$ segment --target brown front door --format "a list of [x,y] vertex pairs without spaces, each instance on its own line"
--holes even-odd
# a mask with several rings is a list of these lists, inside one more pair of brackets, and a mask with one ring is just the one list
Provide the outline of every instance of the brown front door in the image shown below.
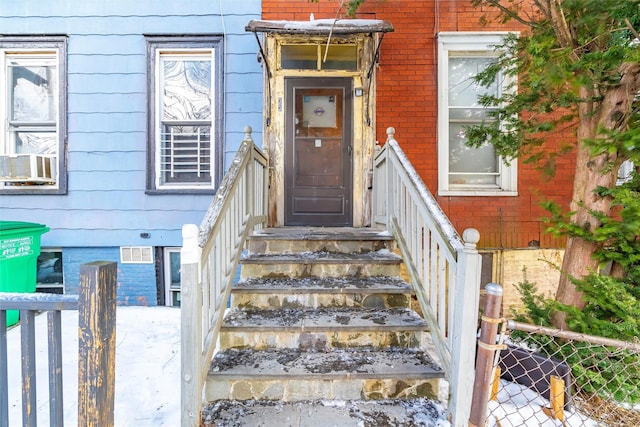
[[285,225],[336,226],[352,226],[352,166],[351,162],[352,142],[352,85],[350,79],[340,78],[290,78],[285,80],[286,93],[285,148],[285,181],[284,185],[285,209]]

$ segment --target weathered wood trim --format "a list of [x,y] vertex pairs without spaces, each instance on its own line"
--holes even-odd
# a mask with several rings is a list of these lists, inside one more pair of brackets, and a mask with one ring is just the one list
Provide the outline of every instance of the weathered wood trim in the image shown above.
[[114,425],[115,368],[116,308],[117,262],[98,261],[80,265],[79,314],[79,354],[84,357],[79,357],[78,376],[78,425],[90,427],[109,427]]
[[50,410],[49,417],[51,426],[64,426],[63,385],[62,356],[62,351],[61,310],[47,311],[48,352],[49,376],[49,406]]
[[35,312],[30,310],[20,310],[21,339],[22,371],[22,416],[23,426],[37,426],[37,417],[36,380],[35,336]]

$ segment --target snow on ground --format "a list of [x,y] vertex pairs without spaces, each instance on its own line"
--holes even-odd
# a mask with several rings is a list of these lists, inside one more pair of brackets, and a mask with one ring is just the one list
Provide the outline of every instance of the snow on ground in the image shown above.
[[[180,309],[167,307],[117,307],[116,350],[115,425],[120,427],[175,426],[180,425],[180,384],[179,380],[180,360]],[[596,427],[597,423],[580,414],[565,411],[565,424],[547,417],[541,407],[549,407],[549,402],[525,387],[501,380],[497,402],[489,402],[489,427],[497,426],[496,418],[502,427],[515,426],[539,426]],[[63,344],[64,402],[65,426],[77,426],[77,333],[78,311],[64,311],[62,317]],[[36,317],[37,376],[36,381],[37,395],[38,425],[49,425],[48,391],[47,338],[46,315],[42,314]],[[9,329],[7,337],[9,354],[8,371],[10,425],[19,425],[21,420],[20,326]]]
[[597,427],[598,423],[579,413],[565,410],[565,418],[564,423],[550,418],[543,412],[542,407],[550,407],[549,401],[527,387],[500,379],[497,400],[489,402],[487,427],[519,427],[523,426],[540,427],[553,427],[557,426],[570,427]]
[[[115,392],[115,425],[121,427],[180,426],[180,384],[179,380],[180,360],[180,309],[167,307],[118,307],[116,315],[116,369]],[[66,427],[77,425],[77,390],[78,340],[77,335],[78,311],[62,311],[63,353],[64,418]],[[9,425],[20,425],[22,413],[21,393],[20,340],[20,326],[7,331],[8,357]],[[37,375],[36,379],[37,395],[38,425],[49,425],[47,346],[47,336],[46,315],[42,314],[36,317],[36,327]]]

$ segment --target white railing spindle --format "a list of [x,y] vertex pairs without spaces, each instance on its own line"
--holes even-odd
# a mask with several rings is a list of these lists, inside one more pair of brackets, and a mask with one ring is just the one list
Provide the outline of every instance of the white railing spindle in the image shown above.
[[373,222],[377,226],[389,229],[393,234],[401,251],[423,312],[430,327],[434,342],[450,385],[449,409],[454,427],[468,425],[473,378],[481,262],[476,247],[480,234],[474,229],[468,229],[463,233],[464,241],[460,237],[400,148],[394,136],[395,130],[389,127],[386,145],[377,155],[374,162]]
[[200,226],[189,224],[183,226],[183,246],[181,252],[181,290],[182,294],[181,323],[182,338],[181,351],[181,402],[182,408],[181,423],[183,427],[200,425],[203,392],[209,365],[213,355],[228,298],[245,242],[251,230],[262,227],[266,220],[267,192],[267,158],[253,143],[250,127],[246,127],[244,140],[231,166],[225,176]]

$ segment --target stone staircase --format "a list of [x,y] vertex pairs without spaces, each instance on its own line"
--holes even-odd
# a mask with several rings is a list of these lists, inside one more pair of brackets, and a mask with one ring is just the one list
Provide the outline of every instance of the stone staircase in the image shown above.
[[447,419],[438,401],[443,373],[435,360],[425,322],[415,309],[411,286],[400,278],[402,259],[393,252],[394,242],[390,235],[370,229],[285,227],[262,230],[250,237],[247,254],[242,260],[241,281],[232,289],[231,306],[220,331],[219,350],[211,364],[205,389],[205,399],[212,403],[203,410],[204,426],[409,426],[434,425]]

